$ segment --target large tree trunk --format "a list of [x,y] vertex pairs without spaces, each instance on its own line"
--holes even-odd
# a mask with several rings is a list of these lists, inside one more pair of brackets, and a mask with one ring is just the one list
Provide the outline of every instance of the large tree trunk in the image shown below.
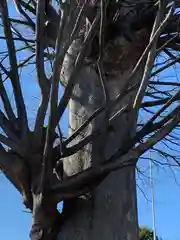
[[[71,216],[64,224],[59,232],[58,239],[89,240],[110,240],[114,239],[123,240],[134,240],[138,239],[137,201],[136,192],[135,167],[128,167],[125,169],[116,171],[109,174],[99,186],[91,192],[90,197],[80,197],[77,201]],[[77,173],[90,166],[94,167],[106,158],[110,156],[119,148],[124,146],[135,133],[138,113],[132,110],[115,119],[112,123],[113,127],[112,131],[97,138],[80,151],[71,157],[66,159],[64,163],[64,167],[66,175],[71,175]],[[107,72],[106,81],[110,99],[113,100],[120,93],[125,81],[137,62],[138,59],[142,53],[148,40],[148,34],[146,30],[142,30],[133,34],[134,42],[128,42],[122,37],[115,40],[107,49],[104,60],[103,64],[105,72]],[[69,105],[69,131],[71,135],[97,108],[102,107],[104,100],[102,88],[99,77],[96,70],[91,66],[86,65],[82,69],[77,78],[77,82],[74,93]],[[106,112],[93,121],[84,131],[81,138],[89,134],[96,129],[105,126]],[[71,57],[67,57],[64,66],[62,77],[65,83],[67,80],[72,68],[72,55],[75,55],[78,50],[77,44],[76,46],[71,49]],[[135,89],[122,100],[110,113],[111,116],[119,109],[128,104],[132,105],[136,93]],[[140,82],[143,71],[143,63],[131,81],[131,85]],[[73,144],[79,141],[81,139],[76,139]]]

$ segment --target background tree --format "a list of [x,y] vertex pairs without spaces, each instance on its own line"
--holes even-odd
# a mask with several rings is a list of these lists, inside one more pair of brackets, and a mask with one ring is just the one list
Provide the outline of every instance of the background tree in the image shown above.
[[[145,227],[141,227],[139,230],[139,234],[140,240],[153,240],[153,231]],[[161,239],[157,237],[156,236],[156,240],[163,240]]]
[[[137,161],[149,148],[164,156],[163,162],[154,159],[155,163],[179,166],[179,155],[174,153],[175,146],[179,144],[178,136],[180,117],[180,111],[179,98],[180,94],[178,81],[162,80],[158,78],[159,74],[179,61],[179,11],[180,1],[156,0],[88,1],[79,0],[75,1],[13,0],[14,4],[20,17],[15,19],[11,15],[11,3],[5,0],[1,0],[0,8],[3,31],[1,38],[6,49],[1,52],[0,94],[3,105],[0,111],[0,125],[2,132],[0,136],[0,166],[2,171],[22,195],[25,206],[32,211],[32,227],[30,235],[32,240],[41,239],[101,239],[105,240],[118,239],[138,239],[137,206],[135,172]],[[21,74],[27,64],[36,64],[37,82],[41,96],[33,127],[29,126],[27,106],[23,92]],[[60,121],[67,108],[69,112],[69,136],[63,136]],[[57,203],[64,201],[63,212],[59,213],[57,209]],[[160,146],[156,144],[160,141],[167,146],[165,151],[161,150]],[[18,54],[25,51],[26,60],[21,61]],[[11,103],[9,92],[10,87],[13,91],[13,99]]]

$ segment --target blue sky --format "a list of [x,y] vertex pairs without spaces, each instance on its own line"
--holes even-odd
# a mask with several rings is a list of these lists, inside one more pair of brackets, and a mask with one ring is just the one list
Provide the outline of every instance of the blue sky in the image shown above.
[[[180,174],[179,169],[174,169],[174,174],[170,169],[166,168],[165,169],[161,168],[153,168],[154,187],[155,199],[155,209],[156,227],[156,231],[157,235],[162,237],[165,240],[180,240],[179,218],[180,210],[179,204],[180,190],[180,186],[178,182],[178,178],[180,181]],[[147,176],[146,181],[142,181],[138,180],[136,184],[140,186],[137,187],[138,197],[139,224],[139,225],[143,226],[147,226],[152,227],[152,218],[151,191],[149,182],[149,178]],[[144,194],[139,190],[139,187],[143,190]],[[175,173],[177,182],[175,180],[174,175]]]
[[[180,185],[176,181],[170,169],[163,169],[159,168],[153,170],[155,190],[155,200],[156,220],[157,234],[163,238],[163,240],[180,240],[179,218],[180,214],[180,208],[179,204],[180,194]],[[27,240],[29,239],[28,235],[31,224],[31,214],[27,213],[21,201],[21,197],[14,187],[7,181],[1,173],[0,176],[0,192],[1,196],[0,201],[0,240]],[[34,114],[39,102],[39,89],[35,85],[35,72],[31,67],[27,67],[21,76],[23,89],[29,116],[30,124],[31,126],[34,121]],[[152,226],[151,207],[151,198],[150,191],[148,176],[142,180],[138,178],[137,182],[139,220],[140,225],[151,227]],[[180,180],[180,174],[179,170],[175,169],[176,178]],[[10,87],[7,82],[7,88],[9,88],[9,94],[11,97],[11,92]],[[64,126],[68,123],[64,117],[63,122]],[[25,53],[18,55],[18,57],[25,57]],[[15,14],[13,8],[11,8],[11,14]],[[143,190],[144,194],[140,191],[140,187]]]

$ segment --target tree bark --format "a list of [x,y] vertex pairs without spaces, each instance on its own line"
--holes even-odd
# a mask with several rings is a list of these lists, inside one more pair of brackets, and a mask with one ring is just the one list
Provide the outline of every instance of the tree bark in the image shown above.
[[116,239],[123,240],[134,240],[138,239],[138,229],[137,212],[136,193],[135,172],[134,168],[128,168],[122,172],[118,171],[109,175],[97,188],[92,194],[92,200],[83,199],[79,199],[78,205],[75,211],[70,218],[62,227],[57,239],[65,240],[70,239],[81,240],[79,239],[88,240],[92,239],[97,240],[101,239],[106,240]]
[[[135,167],[127,167],[127,168],[113,172],[106,177],[106,178],[96,189],[92,189],[90,196],[83,196],[76,201],[76,206],[72,206],[72,215],[62,226],[57,239],[92,240],[100,239],[107,240],[115,239],[122,240],[134,240],[138,239],[137,201],[136,192]],[[135,133],[138,113],[132,110],[115,119],[112,124],[113,130],[109,133],[104,133],[71,157],[64,160],[64,170],[66,175],[72,175],[81,171],[91,166],[94,167],[102,161],[110,157],[119,148],[128,143]],[[108,90],[108,95],[111,101],[120,93],[122,88],[142,53],[148,41],[148,32],[144,29],[133,34],[134,42],[129,42],[122,37],[117,39],[107,47],[103,61],[103,66],[106,73],[106,86]],[[69,105],[69,133],[70,135],[98,108],[103,106],[104,102],[103,92],[100,80],[97,71],[93,66],[84,65],[76,80],[76,84],[73,95]],[[61,78],[65,85],[66,84],[73,65],[73,57],[78,53],[78,44],[75,43],[65,61]],[[72,144],[76,143],[96,129],[103,128],[107,117],[107,113],[103,113],[94,120],[84,131],[81,137],[75,139]],[[132,105],[136,93],[136,89],[130,93],[110,111],[110,117],[119,109],[127,104]],[[130,86],[136,83],[140,83],[143,71],[143,64],[142,64],[131,81]]]

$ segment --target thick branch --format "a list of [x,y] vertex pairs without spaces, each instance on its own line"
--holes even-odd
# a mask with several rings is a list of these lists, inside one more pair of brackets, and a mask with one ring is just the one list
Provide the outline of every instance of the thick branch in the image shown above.
[[81,50],[76,59],[74,66],[73,66],[74,68],[70,77],[68,80],[68,84],[63,95],[61,100],[58,106],[58,110],[57,123],[58,123],[62,116],[64,112],[71,97],[76,81],[76,77],[79,72],[80,68],[81,69],[84,58],[88,44],[91,42],[93,34],[94,34],[95,30],[100,18],[100,14],[98,12],[97,15],[94,20],[84,41],[81,46]]
[[[61,157],[66,157],[72,155],[80,150],[86,145],[91,142],[96,138],[106,131],[110,132],[111,131],[111,127],[113,124],[113,120],[114,122],[117,118],[118,117],[122,116],[124,113],[128,111],[128,110],[127,106],[126,106],[122,108],[117,112],[109,119],[107,119],[107,123],[108,123],[105,129],[103,128],[105,127],[96,130],[89,135],[84,138],[79,142],[70,147],[65,149],[64,151],[64,155]],[[66,141],[65,142],[66,144]]]
[[99,184],[104,178],[108,174],[112,171],[131,165],[135,165],[137,161],[137,160],[142,154],[153,146],[161,140],[175,128],[180,121],[180,113],[178,113],[174,118],[145,142],[136,147],[126,154],[119,160],[120,159],[117,159],[119,155],[118,152],[113,155],[105,164],[101,164],[95,168],[91,168],[84,171],[83,172],[70,177],[60,182],[57,186],[53,187],[52,191],[54,192],[57,201],[62,201],[67,194],[71,192],[71,196],[72,196],[72,192],[75,191],[82,189],[82,188],[90,186],[97,181],[98,181]]
[[37,113],[35,125],[34,142],[34,146],[38,147],[42,138],[42,134],[44,122],[48,105],[49,99],[49,84],[45,74],[44,63],[44,50],[45,46],[44,33],[45,20],[44,16],[45,8],[45,1],[43,0],[38,0],[37,8],[36,27],[36,59],[37,77],[41,92],[41,102]]
[[22,195],[24,204],[25,204],[27,208],[32,209],[32,200],[30,192],[30,188],[28,176],[28,171],[23,162],[17,155],[12,154],[5,151],[1,144],[0,145],[0,170],[2,170],[5,175],[11,182]]

